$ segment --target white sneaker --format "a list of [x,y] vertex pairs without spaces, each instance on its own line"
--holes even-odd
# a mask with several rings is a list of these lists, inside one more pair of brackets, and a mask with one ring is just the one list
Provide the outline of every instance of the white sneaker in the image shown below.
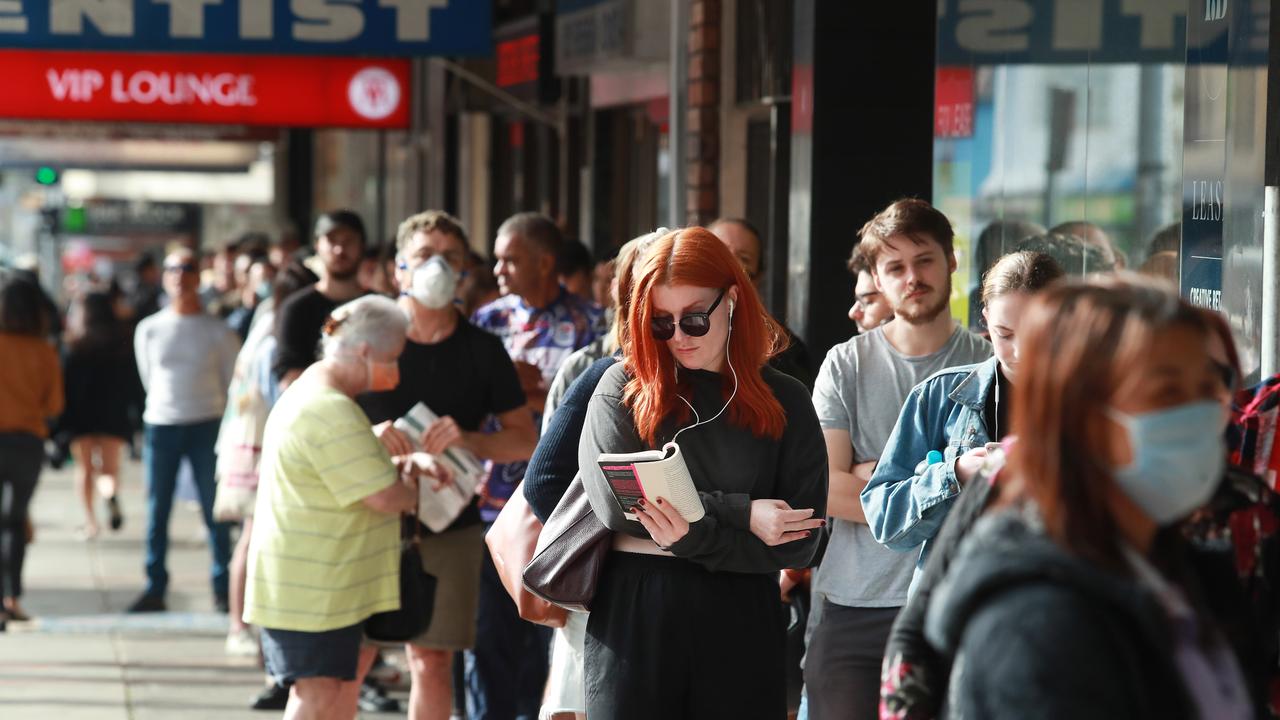
[[225,653],[230,656],[255,657],[259,654],[259,647],[258,642],[253,633],[248,627],[228,632],[225,645]]

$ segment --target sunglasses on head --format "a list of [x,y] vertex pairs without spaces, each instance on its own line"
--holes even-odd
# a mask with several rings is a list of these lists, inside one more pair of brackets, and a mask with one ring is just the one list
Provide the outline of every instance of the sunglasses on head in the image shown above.
[[170,272],[193,273],[197,271],[197,266],[193,263],[182,263],[180,264],[166,264],[164,267],[165,272]]
[[[693,312],[684,314],[678,321],[681,331],[686,335],[693,337],[701,337],[706,335],[711,328],[710,316],[717,308],[727,292],[727,288],[721,291],[711,306],[704,312]],[[650,318],[651,332],[654,339],[661,341],[670,340],[674,335],[677,322],[675,318],[670,316]]]

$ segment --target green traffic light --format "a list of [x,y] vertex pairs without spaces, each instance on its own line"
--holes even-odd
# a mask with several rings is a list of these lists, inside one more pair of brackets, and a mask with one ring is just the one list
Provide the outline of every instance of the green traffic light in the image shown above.
[[38,183],[42,185],[52,185],[58,182],[58,172],[54,168],[48,167],[41,167],[36,170],[35,178]]

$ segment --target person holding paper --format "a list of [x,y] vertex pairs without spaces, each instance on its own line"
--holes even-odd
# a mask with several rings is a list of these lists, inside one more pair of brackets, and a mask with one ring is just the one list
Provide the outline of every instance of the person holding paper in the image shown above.
[[363,644],[363,625],[371,615],[400,608],[400,514],[414,510],[418,500],[416,473],[424,470],[439,479],[444,475],[430,464],[401,462],[399,471],[353,398],[361,392],[394,388],[400,380],[396,360],[403,347],[407,320],[393,300],[371,295],[338,307],[324,324],[322,359],[305,370],[275,404],[265,427],[254,529],[250,545],[244,621],[262,628],[261,646],[269,673],[291,689],[285,717],[354,717],[361,680],[372,663],[377,649]]
[[[605,372],[590,401],[579,451],[579,465],[593,511],[617,535],[602,572],[587,629],[585,672],[588,718],[785,718],[784,623],[776,579],[779,569],[808,566],[819,544],[814,531],[825,523],[828,471],[822,433],[805,386],[765,365],[785,341],[776,321],[768,315],[744,270],[725,245],[706,229],[694,227],[669,233],[653,244],[632,290],[623,362]],[[643,499],[634,522],[626,518],[597,462],[600,455],[655,450],[676,441],[706,513],[691,523],[664,501]]]
[[[442,211],[427,211],[406,219],[399,227],[396,277],[402,292],[399,304],[411,317],[405,348],[399,359],[401,382],[395,389],[362,395],[358,400],[392,454],[406,454],[418,449],[437,454],[453,448],[469,451],[482,460],[505,462],[529,459],[538,438],[516,370],[500,339],[472,325],[458,310],[458,283],[468,260],[466,233],[459,220]],[[422,527],[422,554],[425,569],[438,578],[432,623],[422,635],[405,644],[412,680],[409,716],[415,720],[447,719],[453,707],[451,653],[475,646],[477,608],[484,549],[482,524],[477,504],[473,503],[440,534]],[[421,402],[439,418],[420,437],[412,438],[391,425]],[[497,416],[503,429],[489,434],[480,432],[486,416]]]

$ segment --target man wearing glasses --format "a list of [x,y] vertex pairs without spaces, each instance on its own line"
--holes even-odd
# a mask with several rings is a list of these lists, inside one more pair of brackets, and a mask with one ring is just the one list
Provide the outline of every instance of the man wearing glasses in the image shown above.
[[133,340],[139,373],[147,394],[143,418],[145,426],[144,455],[148,502],[145,567],[148,581],[144,592],[129,608],[129,612],[153,612],[166,610],[168,527],[180,462],[186,456],[192,468],[204,519],[209,531],[215,608],[227,612],[229,562],[231,549],[228,525],[213,521],[215,444],[239,345],[238,337],[223,321],[204,312],[199,296],[198,260],[194,252],[186,248],[173,251],[164,259],[162,284],[169,301],[168,307],[140,321]]
[[[408,218],[398,227],[396,276],[401,294],[399,304],[411,318],[405,347],[399,358],[400,384],[390,391],[363,394],[358,401],[392,455],[410,453],[416,439],[428,453],[438,454],[450,448],[469,450],[482,460],[503,463],[529,459],[538,437],[515,367],[500,339],[470,323],[460,312],[460,281],[470,262],[466,232],[458,219],[441,211],[430,210]],[[411,675],[410,716],[422,720],[448,717],[453,706],[452,652],[474,648],[481,574],[485,548],[478,499],[439,534],[421,526],[423,567],[437,579],[434,610],[428,629],[405,644]],[[417,439],[407,437],[389,422],[403,416],[421,401],[440,418]],[[479,432],[488,418],[495,417],[502,429],[491,433]]]

